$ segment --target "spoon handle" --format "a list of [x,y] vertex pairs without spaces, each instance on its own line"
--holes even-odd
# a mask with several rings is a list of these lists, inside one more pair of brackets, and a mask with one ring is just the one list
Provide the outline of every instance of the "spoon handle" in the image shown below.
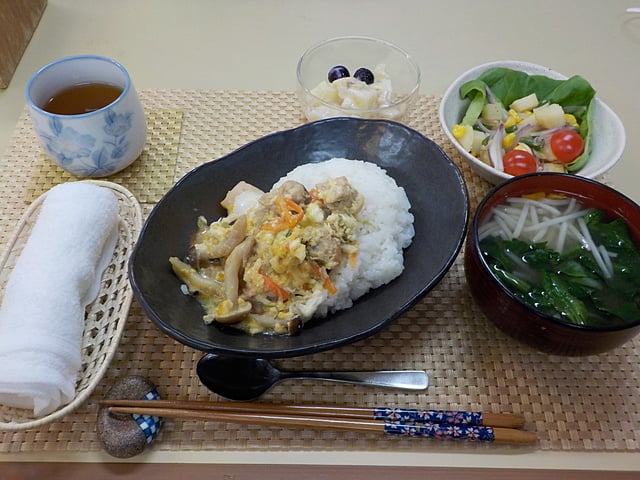
[[424,390],[428,387],[429,381],[429,377],[425,371],[417,370],[402,370],[398,371],[313,371],[281,372],[281,379],[315,379],[339,382],[369,385],[407,390]]

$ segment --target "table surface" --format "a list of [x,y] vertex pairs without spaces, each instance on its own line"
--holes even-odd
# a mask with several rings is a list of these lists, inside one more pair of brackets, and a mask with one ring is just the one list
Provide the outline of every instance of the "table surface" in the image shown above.
[[[422,94],[441,95],[453,78],[474,65],[501,59],[519,59],[541,64],[567,74],[578,73],[589,79],[602,99],[619,115],[627,131],[627,145],[623,158],[607,178],[612,184],[635,200],[640,202],[640,185],[635,179],[640,169],[635,159],[640,153],[640,138],[633,134],[640,129],[638,96],[634,94],[640,79],[640,65],[636,60],[640,45],[640,16],[624,12],[634,4],[628,1],[601,2],[580,0],[524,2],[455,0],[439,1],[326,0],[322,2],[266,1],[232,1],[110,0],[51,0],[7,90],[0,91],[0,154],[9,146],[14,128],[24,108],[24,84],[37,68],[59,57],[81,53],[94,53],[114,57],[127,67],[138,89],[200,89],[292,91],[295,87],[295,64],[304,48],[325,38],[345,34],[360,34],[384,38],[405,48],[415,57],[423,73]],[[278,452],[277,458],[270,454],[215,452],[148,453],[135,462],[173,462],[257,464],[409,465],[431,467],[517,468],[640,471],[640,456],[621,453],[534,452],[516,456],[497,450],[489,454],[431,453],[404,455],[387,452],[316,455],[312,452]],[[0,457],[4,461],[39,461],[102,462],[110,459],[97,454],[57,457],[46,454],[8,454]]]

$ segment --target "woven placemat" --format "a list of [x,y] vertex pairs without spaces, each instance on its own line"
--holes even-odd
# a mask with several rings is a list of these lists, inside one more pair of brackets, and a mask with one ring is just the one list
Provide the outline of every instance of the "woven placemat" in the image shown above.
[[[541,451],[640,451],[640,409],[637,398],[640,387],[640,338],[600,356],[573,358],[546,355],[519,344],[497,330],[475,306],[466,287],[461,254],[439,285],[406,314],[371,338],[323,353],[277,361],[278,366],[289,369],[423,369],[429,372],[432,385],[423,393],[406,393],[308,380],[286,382],[275,387],[263,397],[264,401],[300,403],[307,402],[370,406],[389,404],[408,406],[523,413],[527,421],[526,428],[537,432]],[[149,122],[150,132],[144,169],[108,179],[125,185],[140,200],[146,212],[170,185],[195,166],[221,156],[260,136],[301,124],[303,120],[292,92],[253,92],[156,90],[140,92],[149,116],[159,120]],[[97,404],[115,380],[124,375],[141,374],[155,382],[162,396],[176,399],[217,398],[200,384],[193,369],[201,353],[181,345],[157,331],[134,300],[121,343],[102,382],[88,402],[65,419],[37,430],[0,433],[0,452],[39,451],[99,451],[95,430]],[[440,442],[357,434],[230,425],[168,419],[153,448],[158,450],[349,451],[492,451],[490,446],[467,442]],[[44,188],[64,180],[41,155],[25,112],[18,124],[3,162],[0,180],[0,242],[2,246],[28,202]],[[440,97],[421,96],[407,123],[440,144],[465,175],[473,209],[491,186],[472,173],[447,141],[436,116]]]
[[[145,114],[148,126],[148,139],[141,155],[133,164],[109,178],[109,180],[131,189],[140,203],[153,203],[158,201],[173,184],[175,174],[182,121],[182,111],[164,109],[162,110],[147,110]],[[32,163],[28,168],[33,172],[40,172],[30,177],[26,200],[30,202],[57,184],[76,178],[53,163],[44,152],[40,151],[34,158]]]

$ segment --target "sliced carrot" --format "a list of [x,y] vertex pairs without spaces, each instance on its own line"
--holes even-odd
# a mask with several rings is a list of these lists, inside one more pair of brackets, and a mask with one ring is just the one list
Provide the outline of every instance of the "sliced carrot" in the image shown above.
[[325,269],[320,267],[317,263],[310,261],[308,263],[316,276],[323,281],[323,286],[329,293],[334,294],[338,291],[337,290]]
[[348,257],[348,261],[351,268],[355,268],[357,265],[358,252],[351,252]]
[[265,288],[266,288],[277,297],[285,302],[289,297],[289,293],[272,279],[268,276],[261,272],[260,271],[260,275],[262,276]]
[[291,229],[297,225],[301,221],[304,216],[304,211],[302,207],[291,199],[281,195],[276,198],[275,202],[279,209],[281,217],[279,220],[262,225],[264,230],[276,232],[287,229]]
[[318,196],[318,191],[314,188],[310,190],[309,191],[309,195],[312,201],[315,202],[319,203],[320,205],[324,205],[324,200]]

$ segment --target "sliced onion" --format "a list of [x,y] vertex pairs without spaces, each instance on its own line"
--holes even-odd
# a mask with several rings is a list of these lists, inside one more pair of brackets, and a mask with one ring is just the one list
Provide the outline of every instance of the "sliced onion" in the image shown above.
[[521,138],[524,136],[528,136],[527,134],[533,129],[534,125],[532,124],[528,124],[521,128],[516,129],[515,133],[514,144],[515,144],[519,143]]
[[604,277],[607,278],[611,278],[612,274],[607,267],[603,259],[602,258],[602,254],[600,250],[593,240],[587,227],[586,223],[583,218],[578,218],[577,221],[579,228],[583,235],[594,258]]
[[500,124],[498,128],[493,134],[489,141],[488,149],[489,157],[494,167],[495,168],[501,171],[504,171],[503,156],[503,151],[502,144],[505,132],[504,125]]
[[545,201],[541,201],[529,198],[519,197],[512,197],[507,200],[509,203],[516,204],[529,205],[543,209],[555,215],[560,215],[561,211],[548,202],[546,198]]

